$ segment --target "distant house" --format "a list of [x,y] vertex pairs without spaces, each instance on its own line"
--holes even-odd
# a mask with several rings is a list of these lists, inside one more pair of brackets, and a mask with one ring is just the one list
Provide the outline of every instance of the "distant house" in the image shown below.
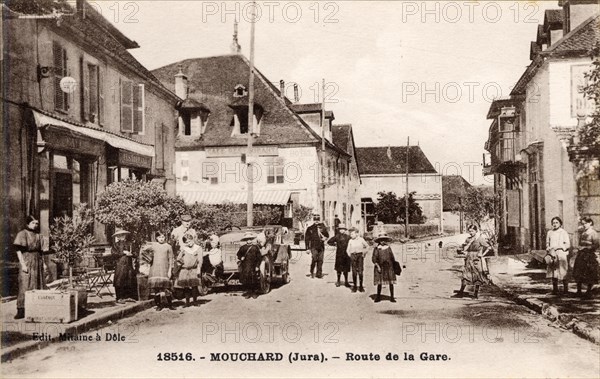
[[[299,205],[309,206],[331,226],[336,213],[344,223],[360,226],[360,198],[357,190],[360,180],[355,160],[351,125],[333,126],[334,113],[322,111],[321,104],[294,104],[284,96],[284,82],[277,88],[257,69],[254,84],[254,118],[252,126],[248,118],[249,62],[239,51],[229,55],[183,60],[152,71],[163,84],[184,99],[179,115],[180,119],[176,145],[176,160],[177,192],[189,205],[197,202],[217,204],[227,201],[246,205],[248,189],[247,164],[251,160],[255,169],[253,190],[254,204],[282,207],[285,223],[296,226],[299,222],[293,219],[293,209]],[[251,128],[253,143],[252,155],[248,156],[247,143]]]
[[443,209],[443,214],[444,228],[448,233],[464,232],[464,217],[462,211],[463,202],[466,196],[468,189],[473,186],[460,175],[445,175],[442,177]]
[[442,179],[419,146],[390,146],[388,147],[360,147],[356,148],[358,167],[359,165],[362,184],[360,189],[362,206],[364,220],[366,225],[371,225],[375,220],[373,212],[373,206],[377,201],[379,192],[394,192],[398,197],[402,197],[406,194],[407,158],[408,150],[408,192],[415,192],[415,199],[422,209],[428,223],[438,224],[441,231],[442,225]]

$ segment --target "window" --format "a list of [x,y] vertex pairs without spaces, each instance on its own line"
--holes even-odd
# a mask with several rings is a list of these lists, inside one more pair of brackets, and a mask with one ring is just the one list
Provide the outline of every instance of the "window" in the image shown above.
[[268,159],[266,163],[267,165],[267,183],[270,184],[278,183],[279,184],[284,183],[284,169],[283,160],[278,157],[273,157]]
[[181,115],[183,123],[183,135],[188,136],[192,135],[191,134],[191,117],[189,112],[188,112],[183,111]]
[[189,159],[186,153],[183,153],[180,162],[180,168],[181,180],[183,185],[186,185],[190,183],[189,178]]
[[[229,126],[233,126],[233,135],[246,134],[249,132],[248,114],[248,106],[238,106],[234,108],[234,116]],[[262,107],[255,105],[254,110],[254,115],[253,134],[260,135],[260,129],[263,112]]]
[[56,110],[63,111],[68,111],[69,107],[69,97],[67,93],[62,91],[60,84],[62,78],[67,76],[67,54],[65,49],[58,43],[54,41],[53,46],[53,57],[54,79],[54,106]]
[[155,162],[156,169],[164,169],[164,147],[165,143],[164,138],[164,124],[155,124]]
[[100,74],[100,70],[99,66],[92,64],[83,65],[83,58],[81,63],[83,90],[83,95],[82,116],[84,120],[100,124],[102,118],[101,114],[104,109],[103,103],[104,99],[103,86],[103,79]]
[[248,93],[247,89],[243,86],[243,85],[239,84],[234,87],[234,91],[233,96],[236,97],[243,97],[247,95]]
[[144,84],[134,84],[133,82],[126,80],[121,80],[120,84],[121,102],[121,131],[129,133],[144,134],[145,130],[145,109]]

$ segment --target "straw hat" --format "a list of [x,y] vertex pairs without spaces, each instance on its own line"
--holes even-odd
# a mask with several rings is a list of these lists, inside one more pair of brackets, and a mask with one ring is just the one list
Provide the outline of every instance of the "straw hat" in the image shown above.
[[112,236],[112,237],[116,237],[117,235],[130,234],[130,232],[126,230],[120,228],[116,228],[115,232]]
[[388,242],[392,240],[391,236],[390,238],[385,232],[383,233],[379,233],[379,235],[373,240],[378,243],[382,241],[384,241]]
[[345,229],[343,230],[347,230],[347,228],[345,224],[344,223],[340,223],[338,226],[338,230]]
[[180,220],[184,222],[188,222],[192,220],[192,218],[189,214],[185,214],[180,217]]
[[241,241],[253,240],[257,238],[257,235],[255,233],[251,232],[246,232],[241,239]]

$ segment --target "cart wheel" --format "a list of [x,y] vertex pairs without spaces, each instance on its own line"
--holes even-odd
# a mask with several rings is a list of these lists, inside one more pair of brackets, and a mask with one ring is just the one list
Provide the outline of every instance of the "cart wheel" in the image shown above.
[[271,280],[272,268],[270,263],[268,259],[265,259],[261,264],[262,267],[264,263],[264,270],[260,270],[260,289],[262,294],[266,294],[270,292],[271,286]]

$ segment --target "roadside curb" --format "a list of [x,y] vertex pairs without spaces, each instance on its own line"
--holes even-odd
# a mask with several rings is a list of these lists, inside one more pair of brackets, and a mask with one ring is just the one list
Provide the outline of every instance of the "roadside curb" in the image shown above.
[[501,287],[494,280],[493,285],[497,288],[508,298],[519,305],[523,305],[541,315],[548,320],[557,323],[563,328],[571,331],[578,336],[587,340],[597,345],[600,345],[600,328],[595,328],[587,323],[579,320],[575,317],[561,314],[556,307],[546,303],[539,299],[525,295],[520,295],[512,291]]
[[[101,315],[95,318],[91,318],[79,324],[71,325],[67,324],[63,333],[77,335],[95,329],[110,321],[114,321],[119,320],[133,314],[144,310],[150,308],[154,305],[154,300],[145,300],[132,305],[119,308]],[[28,341],[3,349],[1,356],[0,362],[4,362],[13,360],[31,351],[40,349],[47,346],[52,343],[62,342],[57,339],[53,341]]]

